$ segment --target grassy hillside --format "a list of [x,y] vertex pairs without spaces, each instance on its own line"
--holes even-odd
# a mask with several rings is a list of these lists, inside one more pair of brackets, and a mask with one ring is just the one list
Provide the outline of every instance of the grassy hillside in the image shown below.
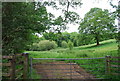
[[115,39],[111,39],[109,40],[108,40],[100,42],[101,45],[97,46],[95,45],[97,44],[93,44],[82,46],[76,47],[75,46],[73,50],[69,50],[68,48],[64,49],[62,48],[58,48],[53,50],[47,51],[26,51],[29,52],[31,57],[38,58],[83,58],[88,57],[86,58],[91,57],[103,57],[107,55],[116,56],[117,54],[117,44]]

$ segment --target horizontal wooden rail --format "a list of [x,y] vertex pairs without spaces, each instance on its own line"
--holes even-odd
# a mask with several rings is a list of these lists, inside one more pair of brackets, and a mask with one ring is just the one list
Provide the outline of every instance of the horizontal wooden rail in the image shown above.
[[0,66],[11,66],[11,63],[0,63]]
[[2,76],[9,77],[10,75],[10,73],[2,73]]
[[76,63],[71,63],[61,64],[63,63],[59,64],[51,64],[47,63],[49,64],[45,63],[47,64],[38,63],[40,64],[36,63],[38,64],[32,64],[35,65],[88,65],[97,64],[95,65],[100,64],[98,65],[103,64],[105,63],[86,63],[82,64],[78,63],[80,64]]
[[111,70],[116,71],[118,71],[118,68],[111,68]]
[[104,59],[106,57],[101,57],[97,58],[33,58],[31,59],[38,60],[78,60],[91,59]]
[[[54,71],[51,73],[56,73],[56,75],[59,75],[57,73],[76,73],[76,71],[71,71],[73,72],[68,71],[66,72],[58,71]],[[45,72],[37,72],[38,74],[41,73],[41,74]],[[48,72],[46,73],[50,73],[52,72]]]
[[113,75],[120,75],[120,73],[110,73]]
[[[72,68],[62,69],[40,69],[40,68],[37,70],[70,70]],[[81,68],[75,68],[75,70],[79,70]],[[93,68],[85,68],[88,69],[95,69]],[[100,69],[99,71],[101,71]],[[97,69],[97,71],[98,71],[98,70]]]
[[120,60],[120,57],[110,57],[113,58],[119,58]]
[[2,56],[3,59],[12,59],[13,56]]
[[109,60],[111,61],[109,62],[113,62],[120,63],[120,61]]
[[19,57],[23,56],[23,54],[17,54],[14,56]]
[[120,65],[111,65],[111,67],[120,67]]

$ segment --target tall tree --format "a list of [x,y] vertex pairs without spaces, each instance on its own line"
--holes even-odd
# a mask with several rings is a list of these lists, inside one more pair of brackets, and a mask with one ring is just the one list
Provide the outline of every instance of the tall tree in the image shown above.
[[29,45],[32,41],[34,36],[33,35],[37,32],[42,32],[47,29],[47,24],[48,26],[47,20],[48,22],[48,17],[46,9],[46,7],[40,5],[40,4],[36,6],[35,3],[23,2],[19,3],[21,2],[6,2],[4,3],[3,1],[2,6],[2,44],[3,42],[2,46],[2,50],[3,54],[7,54],[5,55],[17,53],[21,52],[26,49],[27,45]]
[[[119,29],[118,34],[118,52],[119,54],[118,55],[120,56],[120,0],[118,3],[118,31]],[[120,70],[120,69],[119,68],[119,70]]]
[[79,28],[79,32],[81,33],[92,34],[94,37],[96,41],[97,45],[99,45],[100,37],[103,36],[103,35],[109,33],[107,34],[111,34],[115,32],[116,31],[116,27],[114,23],[115,23],[115,19],[114,15],[110,14],[108,10],[107,9],[103,10],[99,8],[93,8],[87,13],[86,13],[84,18],[81,22]]

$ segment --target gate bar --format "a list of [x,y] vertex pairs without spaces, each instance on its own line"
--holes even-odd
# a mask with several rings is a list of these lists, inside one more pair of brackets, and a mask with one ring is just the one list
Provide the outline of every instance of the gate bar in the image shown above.
[[106,57],[101,57],[97,58],[33,58],[31,59],[38,60],[76,60],[89,59],[104,59]]

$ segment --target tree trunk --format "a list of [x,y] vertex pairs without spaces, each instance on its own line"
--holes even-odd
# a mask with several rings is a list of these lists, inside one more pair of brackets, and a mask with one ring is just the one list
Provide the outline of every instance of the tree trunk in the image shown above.
[[97,44],[96,43],[97,46],[100,45],[99,42],[99,36],[97,34],[95,38],[96,38],[96,42]]

